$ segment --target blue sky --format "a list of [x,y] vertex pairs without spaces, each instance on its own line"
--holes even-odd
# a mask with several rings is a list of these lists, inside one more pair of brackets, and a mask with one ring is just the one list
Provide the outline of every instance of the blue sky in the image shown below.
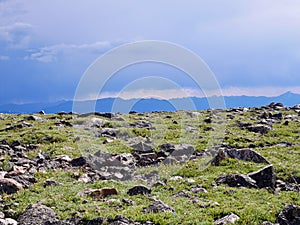
[[[187,1],[167,0],[163,1],[115,0],[104,1],[100,0],[74,1],[0,0],[0,104],[15,103],[55,101],[73,98],[77,85],[88,66],[100,56],[113,48],[130,42],[146,40],[159,40],[172,42],[190,49],[202,58],[214,73],[225,95],[279,95],[286,91],[300,92],[300,1],[296,0],[281,1],[277,0],[205,0],[193,0]],[[168,86],[158,85],[159,82],[125,91],[120,95],[121,90],[132,81],[151,75],[157,75],[171,80],[176,83],[189,95],[201,96],[201,92],[189,77],[182,72],[169,66],[147,63],[128,67],[114,75],[101,92],[101,97],[120,96],[126,98],[148,96],[154,93],[166,98],[181,97],[180,93]]]

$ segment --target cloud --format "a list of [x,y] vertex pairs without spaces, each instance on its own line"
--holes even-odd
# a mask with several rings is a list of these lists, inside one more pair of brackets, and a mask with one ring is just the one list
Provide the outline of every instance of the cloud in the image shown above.
[[24,59],[29,60],[35,60],[41,62],[49,63],[50,62],[56,61],[60,55],[63,55],[64,57],[71,56],[75,54],[86,53],[93,53],[97,54],[102,53],[112,48],[116,45],[116,43],[107,41],[105,41],[99,42],[101,41],[89,44],[74,45],[76,44],[60,44],[48,46],[40,48],[34,52],[24,58]]
[[[204,94],[200,89],[186,88],[180,89],[166,89],[162,90],[150,89],[144,89],[130,90],[119,92],[105,92],[98,94],[91,94],[79,100],[93,100],[101,98],[115,98],[117,97],[125,99],[142,98],[152,98],[163,99],[167,100],[175,98],[196,97],[208,97],[216,95],[218,93],[220,93],[219,90],[213,91],[209,91]],[[300,86],[293,87],[234,87],[225,88],[221,90],[223,96],[239,96],[243,95],[250,96],[264,96],[271,97],[278,96],[288,91],[295,93],[300,94]]]
[[18,22],[5,26],[0,26],[0,43],[3,42],[9,47],[12,48],[26,48],[30,42],[30,38],[33,26],[31,24]]
[[6,61],[10,59],[10,57],[9,56],[1,55],[0,56],[0,61]]

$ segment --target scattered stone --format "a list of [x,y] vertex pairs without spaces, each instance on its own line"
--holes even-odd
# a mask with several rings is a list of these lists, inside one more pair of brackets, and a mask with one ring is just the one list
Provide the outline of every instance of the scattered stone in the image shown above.
[[212,119],[208,117],[204,119],[204,122],[207,123],[212,123]]
[[221,163],[220,162],[226,158],[234,158],[240,160],[248,161],[252,161],[256,163],[263,163],[270,164],[265,158],[255,151],[250,149],[219,149],[219,150],[216,156],[212,159],[211,164],[217,166]]
[[265,134],[269,131],[273,129],[270,126],[266,125],[251,125],[253,126],[248,126],[247,129],[252,132],[263,134]]
[[175,146],[175,150],[173,151],[171,155],[176,158],[176,157],[180,157],[185,156],[187,160],[194,152],[194,150],[193,146],[185,144],[180,144]]
[[31,225],[35,224],[36,225],[43,225],[48,222],[57,222],[58,220],[56,215],[54,211],[50,208],[46,206],[39,204],[30,204],[26,209],[24,213],[18,218],[19,225]]
[[43,115],[45,115],[46,114],[44,110],[42,110],[38,112],[38,114]]
[[152,127],[151,123],[150,123],[143,121],[139,121],[134,123],[129,124],[130,127],[141,128],[145,128],[149,130],[153,128]]
[[270,222],[266,221],[265,221],[261,224],[264,225],[280,225],[278,223],[274,224]]
[[256,181],[250,178],[249,176],[240,174],[227,174],[229,175],[224,175],[217,178],[216,181],[217,185],[224,184],[226,184],[231,187],[244,187],[253,188],[257,188]]
[[299,225],[300,223],[300,206],[298,206],[291,204],[287,204],[283,209],[278,216],[276,220],[276,223],[278,223],[281,225]]
[[36,183],[36,180],[32,175],[28,174],[23,174],[23,172],[22,171],[14,170],[16,171],[12,171],[4,175],[5,178],[10,178],[16,181],[20,184],[21,184],[23,188],[28,188],[35,183]]
[[101,128],[107,124],[108,122],[109,121],[98,118],[91,118],[91,119],[85,122],[84,125],[83,125],[85,129],[97,128]]
[[79,183],[80,182],[88,183],[91,182],[91,178],[88,176],[89,175],[85,173],[81,175],[78,179]]
[[240,217],[233,213],[231,213],[226,216],[215,221],[214,223],[215,225],[219,225],[234,224],[238,219],[239,221]]
[[17,225],[18,224],[16,220],[10,218],[6,218],[4,219],[0,219],[0,225]]
[[15,180],[13,179],[7,178],[4,178],[0,179],[0,194],[6,193],[7,194],[12,194],[17,192],[23,188],[21,184]]
[[193,186],[192,186],[190,190],[191,190],[191,192],[195,193],[199,193],[199,192],[203,193],[207,193],[207,190],[201,186],[199,185],[195,185]]
[[275,171],[274,170],[273,165],[269,165],[259,170],[248,174],[249,177],[256,181],[256,185],[260,188],[264,188],[269,187],[273,189],[275,189],[276,179]]
[[134,204],[135,206],[135,202],[129,199],[125,198],[123,198],[122,201],[124,204],[133,206]]
[[103,128],[103,129],[99,131],[95,131],[94,133],[96,137],[103,137],[116,138],[120,132],[118,129],[110,128]]
[[70,162],[73,160],[67,155],[58,155],[60,156],[56,156],[54,160],[62,162]]
[[136,186],[135,186],[132,188],[128,190],[127,194],[131,196],[138,195],[150,195],[151,193],[151,189],[143,185],[138,185]]
[[142,153],[152,153],[154,149],[153,147],[149,145],[144,142],[141,142],[131,145],[131,147],[135,152]]
[[71,165],[75,167],[79,167],[83,166],[87,164],[87,161],[85,157],[82,156],[71,160],[70,163]]
[[175,210],[173,208],[159,200],[157,201],[155,201],[150,205],[146,208],[145,208],[141,211],[144,213],[156,213],[163,212],[161,213],[170,212],[175,212]]
[[189,198],[190,196],[188,194],[181,190],[182,191],[177,192],[176,194],[172,195],[172,198],[179,198],[177,197],[185,198]]
[[48,179],[47,179],[44,184],[43,186],[45,187],[50,186],[62,186],[64,185],[54,180]]

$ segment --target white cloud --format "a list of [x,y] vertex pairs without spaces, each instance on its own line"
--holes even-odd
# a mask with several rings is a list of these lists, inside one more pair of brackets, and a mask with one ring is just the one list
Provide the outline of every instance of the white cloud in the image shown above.
[[68,56],[85,52],[86,53],[102,53],[114,47],[115,44],[111,42],[107,41],[103,41],[101,42],[97,42],[89,44],[83,44],[79,45],[71,44],[60,44],[43,47],[32,53],[28,56],[27,55],[24,59],[36,60],[42,62],[52,62],[57,60],[59,55],[61,54],[65,56]]
[[0,56],[0,61],[5,61],[10,59],[10,57],[9,56],[1,55]]
[[25,23],[15,23],[5,26],[0,26],[0,41],[5,43],[9,46],[7,47],[18,48],[23,48],[27,47],[30,41],[30,34],[32,30],[33,26],[31,24]]
[[[125,99],[142,98],[150,98],[163,99],[168,100],[174,98],[197,97],[208,97],[213,96],[220,92],[219,90],[206,92],[205,95],[200,89],[184,88],[180,89],[166,89],[164,90],[146,89],[131,90],[119,92],[105,92],[98,94],[91,94],[79,100],[93,100],[101,98],[115,98],[117,97]],[[300,86],[293,87],[236,87],[232,87],[226,88],[221,90],[223,96],[239,96],[243,95],[250,96],[262,96],[271,97],[278,96],[288,91],[295,93],[300,94]]]

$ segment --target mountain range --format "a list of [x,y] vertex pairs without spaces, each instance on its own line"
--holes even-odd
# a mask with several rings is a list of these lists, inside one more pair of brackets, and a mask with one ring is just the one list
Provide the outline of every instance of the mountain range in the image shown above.
[[[95,112],[116,112],[127,113],[130,111],[142,112],[163,111],[190,110],[202,110],[211,108],[208,102],[220,99],[220,97],[215,96],[207,98],[192,97],[190,98],[176,98],[168,100],[162,100],[153,98],[145,99],[132,99],[126,100],[119,98],[105,98],[94,101],[85,101],[75,102],[77,112],[82,113],[87,109],[90,109],[92,105]],[[259,96],[224,96],[226,108],[251,107],[255,107],[267,105],[273,102],[280,102],[287,106],[292,106],[300,103],[300,94],[296,94],[291,92],[287,92],[281,95],[273,97]],[[68,101],[62,101],[46,103],[10,104],[0,105],[0,113],[9,113],[16,114],[35,113],[43,110],[47,113],[55,113],[63,111],[68,112],[72,112],[74,103],[71,99]]]

